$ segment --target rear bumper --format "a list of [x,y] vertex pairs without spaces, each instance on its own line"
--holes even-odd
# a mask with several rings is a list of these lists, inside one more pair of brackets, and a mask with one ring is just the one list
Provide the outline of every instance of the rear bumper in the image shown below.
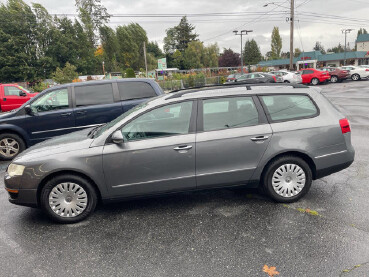
[[349,167],[353,162],[353,161],[354,160],[350,161],[340,164],[325,168],[321,169],[316,171],[316,174],[315,179],[319,179],[332,174],[340,171]]

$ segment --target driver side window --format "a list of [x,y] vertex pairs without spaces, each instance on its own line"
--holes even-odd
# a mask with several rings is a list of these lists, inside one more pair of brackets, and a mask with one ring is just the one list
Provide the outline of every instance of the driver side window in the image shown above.
[[35,100],[31,105],[31,109],[36,113],[40,112],[44,112],[54,110],[65,109],[69,107],[69,97],[67,88],[56,90],[47,93],[44,95]]
[[192,101],[189,101],[165,106],[152,110],[136,118],[122,128],[122,136],[128,141],[147,139],[165,136],[169,136],[185,134],[189,133],[190,122],[192,111]]

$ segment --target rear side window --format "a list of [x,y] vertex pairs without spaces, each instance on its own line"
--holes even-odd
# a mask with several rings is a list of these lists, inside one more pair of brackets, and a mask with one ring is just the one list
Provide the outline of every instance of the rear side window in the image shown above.
[[203,121],[204,131],[222,130],[223,129],[242,127],[257,125],[259,121],[258,112],[253,101],[252,97],[230,97],[228,98],[209,99],[203,101]]
[[113,94],[112,84],[98,84],[100,85],[78,86],[74,87],[76,101],[76,105],[77,107],[103,104],[109,104],[114,103]]
[[149,98],[157,96],[157,95],[151,85],[145,82],[130,81],[127,81],[123,82],[118,82],[118,86],[120,94],[120,99],[123,100],[128,100],[144,98]]
[[306,95],[270,95],[268,96],[261,96],[263,102],[272,121],[281,121],[299,119],[309,117],[313,117],[317,115],[318,111],[315,105],[310,98]]

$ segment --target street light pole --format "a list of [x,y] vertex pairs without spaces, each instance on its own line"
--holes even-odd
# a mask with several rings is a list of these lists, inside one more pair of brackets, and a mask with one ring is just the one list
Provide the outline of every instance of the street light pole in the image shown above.
[[355,29],[342,29],[341,31],[343,32],[341,33],[345,35],[345,41],[344,56],[344,65],[346,65],[346,54],[347,50],[346,46],[347,48],[346,44],[347,38],[347,33],[349,33]]
[[233,31],[235,35],[239,35],[241,38],[241,75],[243,75],[243,41],[242,39],[243,35],[247,35],[250,32],[254,32],[251,30],[241,30],[239,34],[238,31],[239,30],[235,30]]

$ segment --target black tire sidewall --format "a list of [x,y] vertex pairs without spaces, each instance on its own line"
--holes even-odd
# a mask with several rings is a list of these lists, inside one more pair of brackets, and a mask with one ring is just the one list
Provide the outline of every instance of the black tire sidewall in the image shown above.
[[19,146],[19,151],[17,155],[11,157],[7,157],[3,156],[0,152],[0,160],[11,160],[13,159],[23,151],[26,149],[26,145],[24,141],[19,135],[11,133],[2,133],[4,134],[0,134],[0,141],[5,138],[9,138],[13,139],[17,141]]
[[[69,175],[60,175],[55,177],[48,181],[42,189],[40,196],[40,201],[41,207],[53,221],[66,224],[71,223],[76,223],[81,221],[87,218],[95,209],[97,202],[97,197],[96,192],[93,186],[85,179],[79,176],[73,175]],[[51,208],[49,205],[49,195],[52,189],[57,185],[61,183],[65,183],[66,182],[72,182],[77,184],[81,186],[86,191],[88,199],[86,208],[80,215],[71,218],[58,216]]]
[[[312,172],[308,164],[302,159],[298,157],[289,156],[285,156],[279,158],[271,163],[268,167],[264,176],[263,180],[264,188],[267,193],[274,201],[284,203],[289,203],[294,202],[298,200],[304,196],[309,190],[311,186],[312,182]],[[292,197],[286,198],[279,195],[274,191],[272,184],[272,177],[276,169],[284,164],[295,164],[299,166],[303,169],[305,173],[306,181],[305,185],[301,192],[297,195]]]

